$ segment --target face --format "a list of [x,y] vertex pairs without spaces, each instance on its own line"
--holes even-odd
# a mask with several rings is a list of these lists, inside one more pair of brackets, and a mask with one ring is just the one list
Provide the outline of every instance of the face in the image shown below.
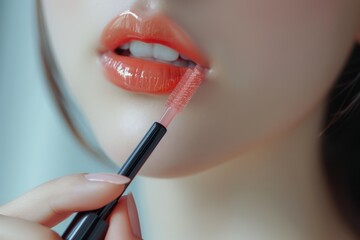
[[[119,165],[123,163],[153,122],[159,120],[167,96],[183,73],[193,61],[210,69],[204,82],[186,109],[180,113],[169,127],[168,132],[142,170],[143,175],[159,177],[169,177],[193,174],[223,163],[241,154],[250,146],[292,127],[318,106],[326,96],[342,66],[360,28],[360,0],[231,0],[183,1],[169,0],[165,1],[125,0],[51,0],[43,1],[46,19],[54,52],[69,90],[74,96],[90,124],[100,144],[111,159]],[[154,74],[161,86],[157,89],[151,79]],[[139,87],[139,81],[146,82],[150,87]],[[159,77],[159,72],[165,72],[165,77]],[[187,56],[179,58],[178,53]],[[163,49],[156,52],[155,47]]]

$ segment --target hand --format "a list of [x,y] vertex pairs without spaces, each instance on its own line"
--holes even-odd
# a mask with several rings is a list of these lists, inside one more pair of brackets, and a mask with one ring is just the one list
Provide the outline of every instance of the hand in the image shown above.
[[[11,202],[3,206],[0,206],[0,239],[5,240],[17,240],[21,239],[34,240],[62,240],[58,234],[51,230],[51,228],[75,212],[91,210],[99,208],[105,205],[117,197],[123,190],[125,185],[130,179],[119,175],[105,173],[107,174],[82,174],[66,176],[49,182],[42,185],[23,195]],[[110,216],[109,221],[110,225],[105,240],[130,240],[141,239],[140,227],[134,200],[131,194],[127,196],[122,197]]]

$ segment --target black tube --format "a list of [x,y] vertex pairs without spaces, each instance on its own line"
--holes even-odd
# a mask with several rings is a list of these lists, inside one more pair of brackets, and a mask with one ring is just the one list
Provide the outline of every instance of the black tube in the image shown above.
[[[108,227],[106,220],[122,195],[123,191],[117,198],[102,208],[96,210],[78,213],[67,228],[62,236],[63,239],[68,240],[103,240],[106,234]],[[118,172],[118,174],[129,177],[131,181],[126,185],[125,190],[141,168],[165,134],[167,130],[162,124],[155,122],[151,127],[139,144]]]

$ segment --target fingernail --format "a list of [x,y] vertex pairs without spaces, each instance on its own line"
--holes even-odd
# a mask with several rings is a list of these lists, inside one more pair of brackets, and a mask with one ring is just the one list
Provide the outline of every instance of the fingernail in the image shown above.
[[137,209],[134,198],[132,193],[130,192],[127,196],[127,202],[126,200],[129,219],[131,225],[132,231],[134,236],[140,239],[142,239],[142,236],[141,231],[139,218]]
[[125,184],[129,182],[130,180],[130,179],[124,176],[116,174],[108,173],[90,173],[92,174],[87,174],[83,176],[89,181],[100,182],[105,182],[115,184]]

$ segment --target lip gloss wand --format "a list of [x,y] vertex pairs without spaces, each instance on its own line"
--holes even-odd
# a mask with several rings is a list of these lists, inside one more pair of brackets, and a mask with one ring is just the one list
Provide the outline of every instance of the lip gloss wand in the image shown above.
[[[165,134],[169,125],[177,113],[183,110],[190,100],[200,85],[204,78],[204,70],[198,65],[192,69],[188,69],[174,90],[170,95],[166,103],[165,111],[159,122],[155,122],[148,131],[138,145],[118,172],[119,174],[130,178],[130,182],[124,187],[126,189],[162,138]],[[124,192],[124,190],[117,198],[108,204],[101,208],[96,210],[77,213],[76,215],[62,236],[63,239],[68,240],[102,240],[104,239],[109,226],[106,220]]]

